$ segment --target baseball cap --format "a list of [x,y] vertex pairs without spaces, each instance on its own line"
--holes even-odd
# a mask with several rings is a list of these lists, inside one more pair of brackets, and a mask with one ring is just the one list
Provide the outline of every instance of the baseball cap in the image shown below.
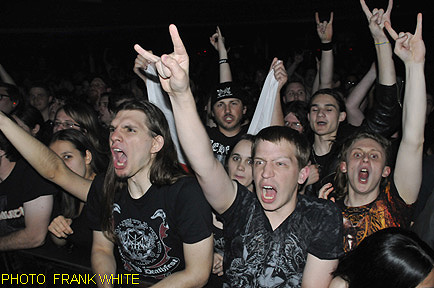
[[237,83],[231,82],[226,82],[222,83],[219,83],[216,88],[215,92],[212,94],[211,99],[211,107],[213,107],[216,102],[227,98],[236,98],[244,102],[245,97],[245,93]]

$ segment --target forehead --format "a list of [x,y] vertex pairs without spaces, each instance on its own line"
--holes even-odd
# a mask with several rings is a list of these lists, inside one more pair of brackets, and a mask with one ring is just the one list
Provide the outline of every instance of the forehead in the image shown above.
[[302,84],[297,82],[293,82],[293,83],[288,84],[288,90],[303,90],[303,91],[305,90],[303,85]]
[[291,112],[285,116],[284,120],[288,122],[299,122],[299,119],[295,116],[293,112]]
[[349,150],[351,151],[356,150],[371,151],[373,150],[381,152],[383,155],[385,152],[384,146],[383,148],[382,145],[375,140],[370,138],[363,138],[365,139],[360,139],[356,141],[350,146]]
[[292,159],[296,157],[294,144],[289,142],[283,139],[276,142],[272,142],[264,140],[260,140],[256,143],[255,152],[255,158],[267,159],[280,158],[287,158]]
[[68,120],[75,121],[74,119],[67,114],[66,114],[65,110],[61,108],[61,110],[60,108],[56,114],[56,119]]
[[148,127],[146,125],[146,116],[144,112],[137,110],[122,110],[117,113],[115,117],[112,121],[112,126],[115,126],[123,124],[129,125],[128,124],[132,125]]
[[237,102],[241,103],[242,101],[240,99],[236,98],[226,98],[224,99],[219,100],[215,103],[217,104],[218,103],[223,103],[227,104],[233,102]]
[[249,158],[251,156],[251,152],[252,142],[251,142],[247,140],[240,140],[235,146],[233,149],[232,154],[239,154],[248,155]]
[[49,148],[55,152],[55,153],[59,154],[65,152],[72,152],[73,150],[77,150],[76,148],[71,142],[62,140],[58,140],[50,144]]
[[29,91],[29,93],[34,94],[47,94],[46,90],[44,88],[40,87],[32,87]]
[[7,88],[5,87],[0,87],[0,94],[5,95],[9,95],[7,91]]
[[316,105],[330,105],[334,106],[338,108],[339,107],[338,104],[337,100],[332,96],[327,94],[318,94],[312,101],[312,102],[311,106]]

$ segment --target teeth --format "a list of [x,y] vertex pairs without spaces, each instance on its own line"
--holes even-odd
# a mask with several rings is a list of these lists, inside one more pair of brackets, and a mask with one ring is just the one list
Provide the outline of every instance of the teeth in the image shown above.
[[120,166],[124,166],[125,164],[126,163],[117,162],[117,165]]
[[362,172],[365,172],[369,171],[365,168],[361,169]]
[[113,151],[118,152],[122,152],[122,150],[118,148],[114,148]]
[[273,189],[272,186],[263,186],[263,189]]

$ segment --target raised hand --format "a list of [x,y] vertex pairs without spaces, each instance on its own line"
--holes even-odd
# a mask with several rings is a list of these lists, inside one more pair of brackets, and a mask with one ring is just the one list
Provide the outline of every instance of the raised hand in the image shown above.
[[414,35],[409,32],[400,32],[399,34],[392,28],[390,23],[386,21],[385,25],[386,29],[392,38],[396,41],[394,51],[397,56],[406,64],[415,63],[424,63],[426,50],[422,36],[422,15],[420,12],[417,16],[417,21],[416,30]]
[[[134,73],[140,77],[143,81],[145,81],[147,77],[141,72],[144,70],[146,70],[148,65],[152,63],[152,62],[146,59],[142,55],[138,54],[135,60],[134,66],[133,69]],[[148,51],[148,52],[152,54],[152,51]]]
[[371,12],[368,6],[366,5],[365,0],[360,0],[361,7],[365,14],[369,23],[369,27],[372,35],[375,41],[388,40],[386,36],[383,29],[385,27],[384,22],[390,22],[390,17],[393,5],[393,0],[389,0],[387,10],[375,8]]
[[52,220],[49,226],[48,225],[48,230],[57,237],[60,238],[66,238],[73,233],[73,231],[70,226],[72,223],[72,219],[68,218],[63,217],[65,216],[60,215]]
[[288,79],[288,75],[286,70],[284,66],[282,61],[277,58],[274,58],[271,65],[270,70],[273,69],[274,71],[274,76],[278,82],[278,89],[280,89],[284,86]]
[[328,22],[326,21],[320,22],[319,15],[317,11],[315,14],[315,18],[317,26],[317,32],[320,39],[322,43],[328,43],[332,41],[333,31],[333,12],[330,13],[330,18]]
[[167,93],[174,95],[178,93],[182,93],[190,89],[189,82],[189,58],[183,43],[180,37],[177,29],[175,25],[171,24],[169,28],[174,50],[171,54],[164,54],[160,57],[156,56],[142,48],[137,43],[133,48],[148,61],[152,63],[155,63],[162,87]]
[[335,198],[331,196],[329,200],[329,195],[334,189],[334,188],[331,183],[328,183],[321,187],[321,190],[320,188],[319,192],[318,198],[320,198],[332,201],[333,202],[335,202]]
[[226,50],[224,37],[223,37],[220,29],[219,26],[217,26],[216,31],[210,38],[210,42],[213,47],[219,52],[225,50]]

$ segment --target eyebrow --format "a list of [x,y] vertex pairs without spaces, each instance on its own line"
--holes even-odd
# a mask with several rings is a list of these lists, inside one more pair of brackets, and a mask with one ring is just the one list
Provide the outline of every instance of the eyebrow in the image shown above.
[[[337,109],[337,106],[333,104],[329,103],[325,104],[322,106],[329,107],[333,107]],[[311,107],[316,107],[320,106],[320,104],[311,104]]]

